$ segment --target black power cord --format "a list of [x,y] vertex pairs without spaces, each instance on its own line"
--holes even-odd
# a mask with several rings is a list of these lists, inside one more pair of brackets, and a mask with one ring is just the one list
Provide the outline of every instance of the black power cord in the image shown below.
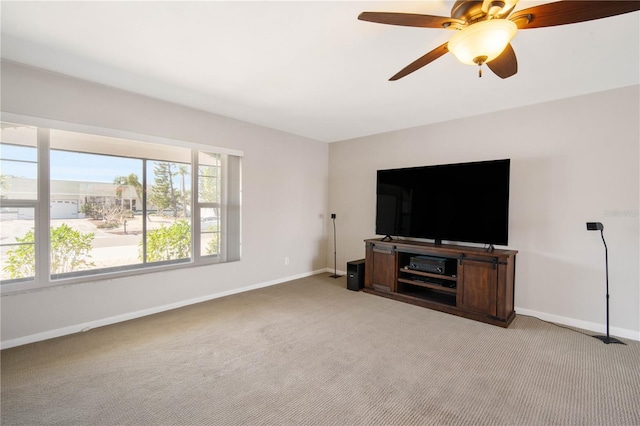
[[522,314],[516,314],[519,316],[532,318],[537,319],[537,320],[554,326],[572,331],[576,333],[584,335],[590,337],[594,337],[590,334],[588,334],[575,329],[571,327],[558,324],[550,321],[544,320],[535,316]]

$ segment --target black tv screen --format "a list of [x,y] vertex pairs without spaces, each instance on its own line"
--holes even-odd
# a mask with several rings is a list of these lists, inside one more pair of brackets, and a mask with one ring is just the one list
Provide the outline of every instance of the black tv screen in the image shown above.
[[376,235],[407,237],[450,241],[503,245],[508,245],[510,159],[385,170],[377,171]]

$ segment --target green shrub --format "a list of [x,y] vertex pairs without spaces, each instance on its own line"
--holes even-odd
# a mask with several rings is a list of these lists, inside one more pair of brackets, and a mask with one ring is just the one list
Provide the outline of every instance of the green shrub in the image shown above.
[[[66,224],[63,224],[57,228],[50,228],[51,250],[51,273],[55,274],[71,272],[83,269],[87,269],[96,266],[91,260],[92,242],[96,234],[91,233],[85,234],[73,229]],[[4,271],[8,273],[11,278],[23,278],[35,276],[35,242],[34,231],[30,230],[21,238],[16,236],[16,242],[23,244],[7,251],[7,259]]]
[[[147,232],[147,262],[154,262],[190,258],[191,238],[190,224],[185,220],[178,220],[168,227],[164,225],[157,229]],[[139,258],[142,259],[142,241],[139,245]]]
[[51,270],[52,274],[76,271],[82,269],[88,269],[95,266],[94,262],[87,261],[93,257],[90,254],[92,248],[92,241],[96,235],[93,233],[84,234],[79,231],[75,230],[63,223],[60,227],[51,229]]
[[8,273],[11,279],[33,277],[35,274],[35,245],[34,230],[29,230],[26,235],[21,238],[19,237],[15,237],[16,242],[22,244],[8,250],[6,264],[4,271]]

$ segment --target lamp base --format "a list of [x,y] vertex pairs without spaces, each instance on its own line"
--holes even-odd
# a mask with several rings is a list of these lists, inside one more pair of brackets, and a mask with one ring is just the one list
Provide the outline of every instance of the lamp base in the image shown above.
[[331,275],[330,277],[335,279],[340,278],[343,276],[341,275],[333,274],[335,275]]
[[600,335],[595,335],[597,336],[591,336],[601,341],[606,344],[619,344],[626,345],[626,344],[618,339],[612,337]]

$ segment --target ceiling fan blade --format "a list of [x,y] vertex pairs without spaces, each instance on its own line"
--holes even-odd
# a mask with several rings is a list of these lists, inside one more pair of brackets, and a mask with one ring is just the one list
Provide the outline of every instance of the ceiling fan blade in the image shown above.
[[503,79],[513,76],[517,73],[517,59],[514,51],[511,45],[512,44],[508,44],[503,52],[496,58],[486,64],[496,75]]
[[414,27],[435,28],[446,28],[456,23],[458,26],[464,26],[465,22],[461,20],[449,17],[434,16],[428,15],[403,13],[383,12],[362,12],[358,17],[359,20],[377,23]]
[[399,72],[393,76],[388,80],[395,81],[425,66],[443,55],[448,52],[447,43],[444,43],[421,57],[404,68]]
[[519,29],[525,29],[545,27],[569,24],[604,18],[640,10],[640,1],[632,0],[624,0],[620,1],[606,0],[602,1],[596,0],[584,0],[580,1],[562,1],[544,4],[521,10],[514,13],[509,19],[515,23]]

